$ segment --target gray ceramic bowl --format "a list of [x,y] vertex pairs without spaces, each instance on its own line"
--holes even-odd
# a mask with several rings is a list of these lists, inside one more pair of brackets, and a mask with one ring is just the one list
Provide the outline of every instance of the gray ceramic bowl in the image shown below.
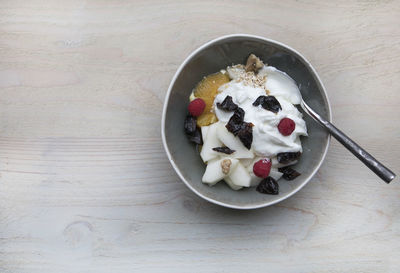
[[236,191],[231,190],[225,183],[219,183],[213,187],[203,184],[201,180],[205,167],[194,145],[188,141],[184,133],[183,126],[184,120],[187,114],[188,98],[195,85],[205,76],[233,64],[244,63],[249,53],[254,53],[270,65],[274,66],[290,75],[299,85],[304,100],[315,110],[328,120],[331,121],[331,112],[327,94],[321,81],[311,64],[299,53],[293,49],[279,42],[261,37],[251,35],[235,34],[218,38],[207,43],[197,49],[185,59],[176,72],[169,87],[165,100],[162,118],[162,139],[168,157],[174,169],[185,184],[197,195],[215,204],[238,209],[253,209],[268,206],[281,201],[291,196],[307,184],[320,167],[326,155],[330,139],[329,134],[313,120],[304,114],[308,129],[309,137],[302,138],[303,154],[295,169],[303,174],[292,181],[279,180],[280,190],[279,195],[260,194],[253,188]]

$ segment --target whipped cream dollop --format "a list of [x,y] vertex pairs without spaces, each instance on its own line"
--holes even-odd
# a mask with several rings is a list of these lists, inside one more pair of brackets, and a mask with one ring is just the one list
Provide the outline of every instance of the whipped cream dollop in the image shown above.
[[[242,67],[232,67],[227,69],[230,77],[231,81],[221,86],[218,91],[219,92],[214,101],[214,107],[215,113],[218,119],[223,122],[228,122],[234,112],[227,112],[216,107],[216,103],[221,103],[227,96],[231,96],[234,103],[245,111],[244,121],[253,123],[253,138],[252,149],[256,155],[264,157],[272,157],[283,152],[302,152],[302,148],[300,138],[301,135],[307,136],[307,131],[305,122],[295,105],[300,104],[301,96],[299,89],[293,79],[285,73],[271,66],[264,66],[257,74],[256,84],[252,84],[243,76],[247,74]],[[282,108],[278,113],[266,110],[261,105],[257,106],[253,106],[253,102],[260,96],[265,96],[268,95],[275,96]],[[290,118],[296,123],[295,130],[288,136],[283,136],[278,129],[278,125],[282,118]]]

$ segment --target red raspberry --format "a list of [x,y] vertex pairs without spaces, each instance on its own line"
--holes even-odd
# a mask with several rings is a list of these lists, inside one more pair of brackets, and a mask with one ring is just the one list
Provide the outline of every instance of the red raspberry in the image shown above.
[[272,164],[270,160],[266,158],[258,161],[253,165],[253,171],[256,176],[263,178],[267,178],[270,172],[271,166]]
[[196,117],[200,116],[203,112],[206,106],[206,105],[203,99],[199,98],[194,99],[196,100],[191,101],[188,107],[188,110],[192,116]]
[[295,123],[292,119],[288,118],[283,118],[280,122],[278,126],[278,129],[280,133],[284,136],[289,136],[295,129]]

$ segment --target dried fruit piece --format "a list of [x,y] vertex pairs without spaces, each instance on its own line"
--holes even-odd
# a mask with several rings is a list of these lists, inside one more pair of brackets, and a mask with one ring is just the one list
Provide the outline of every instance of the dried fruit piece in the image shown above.
[[[219,122],[216,124],[219,124],[217,131],[217,136],[218,138],[223,144],[231,149],[235,150],[235,152],[233,155],[234,158],[241,158],[239,159],[247,158],[251,158],[255,157],[253,151],[247,149],[243,144],[238,137],[235,137],[232,133],[228,131],[224,123],[223,122]],[[218,147],[224,145],[215,145],[212,147]]]
[[226,147],[216,147],[211,150],[213,150],[217,152],[223,153],[226,154],[231,154],[235,152],[235,150],[231,150],[230,148]]
[[236,136],[239,132],[241,130],[243,121],[244,121],[244,117],[245,113],[243,109],[241,108],[237,108],[234,113],[231,117],[226,126],[227,130]]
[[293,161],[298,160],[301,155],[301,153],[299,152],[287,152],[283,153],[278,153],[277,156],[277,160],[278,162],[283,164],[287,164]]
[[278,100],[273,96],[260,96],[254,101],[253,106],[257,106],[261,105],[264,109],[271,111],[275,113],[280,112],[278,111],[283,109],[282,108]]
[[233,111],[237,109],[238,107],[238,105],[233,102],[231,96],[227,96],[222,103],[218,103],[216,104],[219,109],[226,111]]
[[254,54],[250,54],[250,55],[247,60],[245,68],[246,73],[247,72],[251,71],[256,72],[264,66],[263,62],[256,56]]
[[239,131],[237,135],[240,140],[247,149],[250,150],[253,141],[253,137],[252,128],[254,125],[251,123],[243,122]]
[[296,124],[295,123],[292,119],[288,118],[283,118],[278,125],[278,129],[280,133],[284,136],[289,136],[295,129]]
[[235,110],[235,111],[226,125],[227,130],[233,134],[234,136],[238,136],[238,137],[243,144],[247,149],[250,149],[253,140],[252,127],[255,126],[251,123],[244,122],[244,117],[245,113],[243,109],[239,107]]
[[292,180],[296,178],[301,175],[300,173],[293,169],[289,167],[281,167],[283,168],[279,168],[278,171],[283,173],[282,177],[286,180]]
[[196,144],[201,145],[203,144],[202,135],[200,130],[199,127],[196,127],[196,129],[193,134],[187,135],[189,140],[192,142],[194,142]]
[[271,177],[267,177],[260,182],[256,189],[259,192],[265,194],[270,194],[275,195],[279,194],[279,186],[276,180]]
[[188,115],[185,120],[184,123],[184,129],[186,134],[190,135],[194,133],[196,129],[196,118],[190,115]]
[[259,96],[253,103],[252,105],[257,107],[258,106],[263,103],[264,99],[266,96]]
[[229,77],[226,72],[225,74],[218,72],[219,73],[212,74],[205,77],[199,82],[193,92],[195,97],[203,99],[206,105],[203,113],[197,118],[197,122],[198,126],[206,126],[211,124],[217,121],[217,117],[215,115],[211,110],[213,105],[214,100],[220,86],[230,81]]
[[270,159],[265,158],[256,162],[253,166],[253,173],[257,176],[262,178],[266,178],[269,176],[272,164]]
[[188,108],[189,113],[193,116],[197,117],[201,115],[203,113],[206,106],[206,105],[203,99],[199,98],[197,98],[195,99],[189,103]]
[[223,161],[222,159],[221,165],[222,171],[224,174],[228,174],[230,170],[230,167],[232,163],[230,159],[224,159]]
[[199,127],[197,127],[196,122],[196,118],[190,115],[189,115],[185,118],[184,125],[184,129],[189,141],[193,142],[199,145],[201,145],[203,144],[202,135]]

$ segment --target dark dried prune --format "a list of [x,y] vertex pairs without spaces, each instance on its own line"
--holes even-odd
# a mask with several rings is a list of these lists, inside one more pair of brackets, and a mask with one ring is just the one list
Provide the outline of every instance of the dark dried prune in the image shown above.
[[235,152],[235,150],[231,150],[230,148],[226,147],[216,147],[211,149],[214,150],[214,151],[226,154],[231,154]]
[[257,106],[261,105],[264,109],[271,111],[275,113],[280,112],[278,111],[283,109],[282,108],[278,100],[273,96],[259,96],[253,104],[253,106]]
[[218,103],[216,104],[219,109],[226,111],[233,111],[237,109],[238,107],[238,105],[233,102],[231,96],[227,96],[222,103]]
[[254,106],[258,106],[263,103],[264,99],[266,96],[259,96],[253,103],[252,105]]
[[184,129],[186,134],[193,134],[196,130],[197,125],[196,122],[196,118],[190,115],[188,115],[185,120],[184,123]]
[[276,180],[271,177],[266,177],[268,178],[263,179],[256,188],[257,191],[264,194],[270,194],[275,195],[279,194],[279,186]]
[[243,122],[240,130],[239,131],[237,135],[240,140],[246,148],[250,150],[253,139],[252,128],[254,125],[251,123]]
[[185,120],[184,123],[184,129],[189,141],[193,142],[199,145],[201,145],[203,144],[202,135],[199,127],[197,127],[197,122],[196,118],[190,115],[188,115]]
[[190,141],[195,143],[196,144],[201,145],[203,144],[202,135],[200,130],[199,127],[196,127],[196,131],[195,129],[194,133],[190,134],[187,135],[189,140]]
[[237,108],[232,116],[228,122],[226,126],[227,130],[236,136],[238,136],[237,135],[241,129],[241,128],[244,118],[245,111],[241,108]]
[[283,173],[282,177],[286,180],[292,180],[301,175],[300,173],[293,169],[289,167],[281,167],[283,168],[278,168],[278,171]]
[[238,136],[239,138],[246,148],[250,149],[253,140],[252,127],[255,126],[251,123],[244,122],[244,117],[245,113],[243,109],[238,107],[228,122],[226,126],[227,130],[233,134],[234,136]]
[[237,118],[239,120],[242,122],[243,122],[245,114],[244,110],[242,108],[238,107],[235,111],[234,114]]
[[285,152],[283,153],[279,153],[277,154],[277,158],[278,162],[283,164],[287,164],[298,159],[301,155],[301,153],[299,152]]
[[264,100],[263,104],[262,102],[262,107],[267,110],[271,111],[275,113],[280,112],[278,111],[283,109],[282,108],[278,100],[273,96],[267,96]]

